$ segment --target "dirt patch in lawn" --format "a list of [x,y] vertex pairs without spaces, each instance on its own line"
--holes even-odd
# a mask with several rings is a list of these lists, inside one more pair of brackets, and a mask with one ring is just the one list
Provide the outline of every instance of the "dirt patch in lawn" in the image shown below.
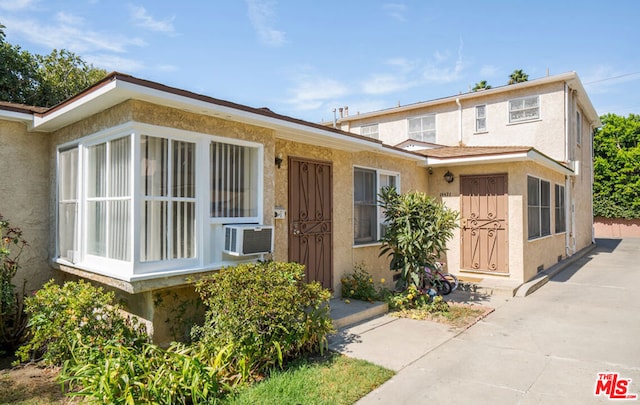
[[425,308],[411,309],[392,312],[390,315],[400,317],[421,320],[433,321],[446,324],[457,330],[464,330],[470,327],[495,310],[493,308],[477,305],[473,305],[451,302],[449,302],[449,312],[431,312]]
[[0,357],[0,404],[20,404],[24,405],[31,404],[70,404],[69,399],[63,395],[60,385],[56,381],[56,377],[58,373],[58,368],[46,368],[40,367],[35,364],[28,364],[15,367],[11,367],[11,362],[16,359],[9,357]]

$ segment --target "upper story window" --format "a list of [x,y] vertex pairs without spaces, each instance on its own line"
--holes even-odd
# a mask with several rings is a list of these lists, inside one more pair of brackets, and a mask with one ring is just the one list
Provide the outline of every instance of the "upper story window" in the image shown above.
[[579,147],[581,145],[582,135],[582,119],[581,115],[579,111],[577,111],[576,114],[576,142]]
[[538,119],[540,117],[539,102],[539,96],[531,96],[533,97],[528,97],[511,100],[509,102],[509,123]]
[[361,127],[361,135],[369,137],[376,139],[378,139],[378,124],[374,124],[370,125],[365,125]]
[[528,240],[534,239],[551,234],[550,225],[551,221],[550,208],[550,183],[535,177],[528,176],[527,196],[528,204]]
[[426,142],[436,143],[436,114],[430,114],[421,117],[408,119],[408,138]]
[[73,263],[89,270],[130,281],[139,274],[207,267],[224,264],[221,243],[206,243],[219,237],[217,230],[223,223],[238,222],[261,223],[262,167],[262,145],[236,140],[141,124],[132,125],[111,136],[95,135],[80,139],[77,144],[59,148],[57,161],[58,187],[57,256],[60,263]]
[[556,184],[555,187],[555,232],[557,233],[566,232],[566,225],[565,202],[565,186]]
[[361,168],[356,167],[354,170],[354,245],[374,243],[378,242],[383,235],[385,230],[384,213],[378,203],[378,195],[383,187],[395,187],[399,192],[399,173],[387,172],[373,169]]
[[479,105],[475,107],[475,132],[486,132],[487,128],[486,105]]

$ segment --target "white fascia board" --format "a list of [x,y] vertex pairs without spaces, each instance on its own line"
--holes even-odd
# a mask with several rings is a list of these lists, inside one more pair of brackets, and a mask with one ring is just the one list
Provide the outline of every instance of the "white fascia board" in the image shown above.
[[475,156],[451,158],[445,158],[427,157],[425,165],[433,167],[456,166],[461,166],[479,164],[505,163],[514,162],[533,161],[552,170],[568,175],[573,175],[574,173],[571,169],[533,150],[527,152],[523,152],[488,156]]
[[273,129],[277,138],[292,141],[338,149],[351,152],[372,151],[400,156],[411,159],[422,161],[422,157],[400,151],[394,151],[384,147],[382,143],[341,134],[331,131],[235,108],[164,91],[119,80],[110,82],[81,98],[43,117],[35,117],[34,127],[44,130],[54,130],[104,110],[128,99],[136,99],[188,111],[198,114],[207,115]]
[[33,121],[33,114],[27,113],[22,113],[13,111],[5,110],[0,109],[0,119],[4,119],[6,120],[23,122],[30,126]]
[[47,113],[43,116],[34,115],[34,129],[39,128],[46,130],[54,130],[87,117],[96,113],[98,108],[104,109],[118,103],[110,98],[107,103],[98,99],[113,91],[116,87],[116,82],[112,81],[80,98],[52,112]]

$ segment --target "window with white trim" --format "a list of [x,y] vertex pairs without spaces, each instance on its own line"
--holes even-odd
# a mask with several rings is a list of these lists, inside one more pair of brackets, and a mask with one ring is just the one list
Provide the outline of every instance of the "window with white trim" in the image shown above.
[[378,128],[378,124],[373,124],[369,125],[363,125],[360,130],[361,134],[361,135],[376,139],[378,139],[379,135]]
[[528,176],[527,190],[528,210],[528,239],[530,240],[546,236],[551,234],[550,227],[550,182],[534,177]]
[[582,135],[582,119],[581,115],[579,111],[577,111],[576,114],[576,142],[579,147],[581,145]]
[[262,218],[262,177],[263,147],[259,144],[132,122],[110,135],[96,134],[80,139],[76,144],[59,146],[57,162],[58,189],[57,238],[57,260],[64,264],[74,263],[85,269],[127,280],[139,273],[151,273],[170,270],[194,269],[228,264],[220,243],[204,244],[218,238],[224,223],[260,223]]
[[538,119],[540,118],[539,101],[539,95],[511,100],[509,102],[509,122],[512,123],[518,122]]
[[384,217],[384,213],[378,202],[378,195],[383,187],[395,187],[399,192],[399,179],[400,177],[398,173],[356,167],[354,170],[354,244],[357,245],[375,243],[384,235],[385,228]]
[[427,142],[434,143],[436,142],[436,114],[431,114],[420,117],[408,119],[408,137],[411,139]]
[[487,128],[486,123],[487,125],[486,119],[487,121],[486,112],[486,105],[478,105],[476,106],[475,107],[475,132],[485,132]]
[[555,233],[561,233],[566,231],[565,190],[565,186],[557,184],[555,186],[555,202],[554,206],[555,212]]

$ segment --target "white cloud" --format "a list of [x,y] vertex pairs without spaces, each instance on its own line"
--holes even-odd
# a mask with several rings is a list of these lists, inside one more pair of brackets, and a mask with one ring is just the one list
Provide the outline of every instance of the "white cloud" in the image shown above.
[[248,8],[248,13],[250,21],[256,32],[261,42],[267,45],[277,47],[281,46],[286,42],[285,33],[272,27],[275,19],[275,14],[274,10],[275,2],[268,0],[246,0]]
[[485,65],[481,67],[479,74],[482,79],[479,80],[486,80],[487,78],[491,78],[496,76],[499,72],[499,68],[495,66],[491,65]]
[[408,7],[404,4],[396,3],[387,3],[382,6],[383,10],[385,10],[389,16],[396,20],[401,22],[405,22],[406,20],[404,13],[405,13]]
[[50,48],[67,49],[80,54],[92,52],[110,52],[123,53],[130,46],[146,46],[145,42],[138,38],[131,38],[120,35],[114,35],[99,33],[86,28],[81,18],[66,13],[59,13],[54,17],[55,24],[46,24],[40,21],[22,18],[17,20],[7,19],[3,23],[11,27],[11,31],[20,35],[30,42]]
[[126,73],[133,73],[141,71],[145,68],[145,65],[138,60],[135,60],[115,55],[107,54],[91,54],[85,55],[82,58],[94,66],[107,70],[108,72],[115,71]]
[[137,26],[156,32],[160,32],[170,34],[175,32],[173,24],[174,16],[161,21],[157,20],[150,16],[145,8],[141,6],[129,5],[130,16],[134,21]]
[[408,80],[404,77],[400,75],[388,74],[373,74],[368,80],[363,83],[362,88],[363,92],[367,94],[387,94],[392,92],[405,90],[415,86],[416,83]]
[[307,111],[321,108],[327,101],[333,99],[347,95],[349,91],[347,87],[338,81],[333,79],[309,75],[304,75],[297,78],[295,86],[288,91],[294,95],[287,101],[297,110]]
[[428,63],[423,69],[423,77],[427,82],[444,83],[448,83],[459,80],[464,67],[463,58],[463,42],[460,38],[458,50],[458,56],[452,67],[449,61],[450,57],[448,52],[444,53],[438,52],[434,54],[435,63]]
[[9,11],[13,11],[24,10],[35,6],[40,0],[0,0],[0,9]]

